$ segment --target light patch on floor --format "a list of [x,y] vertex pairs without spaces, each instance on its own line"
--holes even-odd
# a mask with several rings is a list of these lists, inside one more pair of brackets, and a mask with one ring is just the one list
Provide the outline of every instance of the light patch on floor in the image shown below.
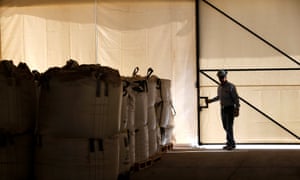
[[[266,149],[266,150],[270,149],[274,149],[278,150],[283,149],[283,150],[296,149],[300,149],[300,145],[237,145],[236,147],[237,151],[239,149],[243,150],[246,149]],[[203,149],[210,150],[223,149],[221,148],[225,145],[201,145],[203,146],[198,146],[198,148]]]

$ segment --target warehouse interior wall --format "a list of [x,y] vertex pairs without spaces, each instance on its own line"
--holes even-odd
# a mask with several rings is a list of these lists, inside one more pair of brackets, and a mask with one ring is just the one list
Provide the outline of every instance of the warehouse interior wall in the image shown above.
[[[26,62],[32,70],[44,71],[51,67],[64,65],[67,60],[72,59],[76,60],[81,64],[87,64],[96,63],[118,69],[122,76],[131,76],[133,70],[137,65],[140,69],[139,74],[146,75],[147,67],[152,67],[157,76],[172,80],[172,94],[174,106],[176,111],[174,132],[177,144],[197,144],[197,104],[195,83],[196,79],[195,34],[195,4],[194,0],[87,0],[2,0],[0,12],[0,59],[6,59],[13,60],[15,64],[22,62]],[[200,0],[200,69],[263,68],[299,68],[298,64],[291,61],[238,26],[208,6]],[[229,72],[228,79],[237,86],[240,96],[244,98],[292,131],[300,136],[300,117],[298,111],[300,102],[299,71],[261,71],[257,72]],[[298,0],[270,0],[266,1],[254,0],[249,1],[229,0],[208,0],[212,3],[296,59],[300,59],[300,37],[297,35],[300,29],[300,24],[298,20],[300,15]],[[240,115],[235,122],[235,134],[237,142],[254,143],[299,143],[296,139],[242,102]],[[214,103],[201,112],[201,139],[203,143],[223,143],[225,135],[222,128],[218,103]],[[200,95],[211,97],[216,95],[216,84],[210,80],[200,75]],[[215,78],[215,72],[207,72],[210,76]]]
[[33,70],[44,72],[50,67],[65,65],[67,60],[73,59],[82,64],[92,64],[96,63],[118,69],[122,76],[131,76],[135,66],[139,67],[139,75],[145,76],[149,67],[153,68],[154,74],[161,78],[172,80],[172,99],[176,111],[174,132],[177,144],[194,144],[197,140],[197,121],[196,89],[195,84],[196,79],[195,56],[195,27],[194,0],[162,0],[158,1],[146,0],[41,0],[29,0],[25,1],[17,0],[2,0],[0,9],[1,41],[0,59],[13,60],[15,64],[23,61]]
[[[300,2],[296,0],[288,0],[286,1],[274,0],[263,1],[259,0],[243,1],[235,0],[209,0],[209,2],[278,48],[283,51],[296,61],[293,61],[283,55],[211,7],[206,3],[201,0],[200,9],[200,65],[201,69],[241,69],[274,68],[299,68],[300,56],[300,48],[298,32],[300,31],[300,24],[299,20],[300,14],[299,8]],[[228,80],[236,85],[240,96],[298,136],[300,135],[300,116],[298,112],[300,101],[300,73],[298,69],[295,71],[228,71]],[[287,132],[246,104],[241,102],[240,116],[236,118],[234,128],[237,143],[299,143],[298,139]],[[202,143],[220,143],[225,142],[225,135],[221,124],[219,103],[209,104],[209,108],[202,110],[200,114],[201,124],[201,139]],[[200,95],[210,97],[216,96],[217,85],[205,76],[200,75]],[[217,80],[216,76],[216,72],[210,71],[207,74]]]

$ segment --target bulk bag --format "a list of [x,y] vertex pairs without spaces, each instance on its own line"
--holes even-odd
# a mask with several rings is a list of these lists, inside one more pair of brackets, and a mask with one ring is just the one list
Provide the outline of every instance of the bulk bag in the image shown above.
[[135,161],[138,162],[146,160],[149,158],[149,138],[148,129],[147,125],[136,130],[135,135]]
[[172,117],[172,114],[174,109],[172,104],[171,93],[171,80],[165,79],[161,79],[161,96],[162,100],[160,104],[161,107],[157,109],[159,109],[162,111],[160,112],[159,113],[160,116],[159,121],[159,126],[164,128],[168,127],[170,122],[169,122]]
[[135,112],[135,97],[133,93],[133,91],[130,87],[130,82],[129,82],[125,79],[122,80],[123,84],[123,94],[122,99],[121,124],[121,131],[126,130],[134,131],[135,125],[134,127],[135,116],[134,118]]
[[130,80],[130,86],[135,103],[134,108],[135,106],[134,113],[134,125],[135,129],[137,129],[146,125],[147,125],[148,120],[147,119],[147,107],[148,103],[147,94],[147,81],[136,77],[131,79]]
[[107,67],[103,67],[99,65],[83,65],[71,69],[55,68],[50,69],[42,75],[41,80],[42,87],[41,88],[39,106],[40,107],[39,114],[38,128],[41,135],[45,135],[61,137],[68,137],[72,138],[79,137],[92,138],[102,138],[110,136],[119,132],[120,130],[121,107],[122,93],[121,79],[118,71]]
[[4,61],[0,61],[0,118],[0,129],[2,133],[19,134],[27,132],[33,131],[35,126],[36,110],[36,92],[34,78],[27,65],[21,62],[16,68],[12,61],[2,60]]
[[130,165],[133,166],[136,161],[136,157],[135,142],[135,132],[133,131],[129,131],[128,137],[129,143],[129,151]]
[[29,179],[33,179],[33,142],[33,135],[27,134],[16,136],[11,135],[7,134],[1,134],[0,137],[1,141],[0,142],[0,162],[1,166],[0,167],[0,179],[11,180]]
[[35,174],[35,178],[38,180],[70,180],[68,179],[77,180],[92,180],[96,179],[107,180],[117,179],[119,170],[119,136],[118,135],[102,139],[70,138],[61,138],[46,136],[41,136],[38,144],[36,147]]
[[130,160],[129,147],[130,149],[129,140],[129,132],[123,132],[125,133],[120,133],[119,138],[119,151],[120,149],[119,156],[119,175],[126,176],[130,175],[129,174],[130,168],[131,167]]
[[159,103],[159,102],[158,98],[157,98],[160,93],[159,84],[158,86],[159,79],[155,76],[150,76],[147,81],[148,89],[148,94],[147,92],[148,98],[147,96],[148,108],[147,112],[148,114],[148,128],[152,130],[154,130],[157,126],[156,108],[155,104]]
[[158,153],[158,141],[157,132],[157,128],[153,129],[148,129],[149,143],[149,155],[150,157]]

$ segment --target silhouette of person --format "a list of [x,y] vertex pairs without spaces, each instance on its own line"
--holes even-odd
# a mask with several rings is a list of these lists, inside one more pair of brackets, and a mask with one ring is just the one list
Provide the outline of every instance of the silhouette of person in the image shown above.
[[226,146],[223,147],[223,149],[228,150],[232,150],[236,148],[236,145],[234,137],[233,127],[234,121],[234,117],[240,116],[239,115],[239,109],[240,105],[239,102],[239,98],[235,85],[228,81],[227,78],[227,71],[225,70],[219,70],[217,73],[220,83],[217,90],[217,96],[211,99],[207,99],[208,104],[219,100],[220,102],[221,112],[221,116],[223,127],[226,133]]

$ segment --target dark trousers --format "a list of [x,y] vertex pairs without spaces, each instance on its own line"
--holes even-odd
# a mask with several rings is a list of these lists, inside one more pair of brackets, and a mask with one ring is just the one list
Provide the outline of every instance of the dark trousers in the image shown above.
[[227,143],[225,143],[229,146],[235,146],[235,143],[233,131],[234,115],[234,106],[228,106],[226,107],[222,107],[221,110],[221,115],[223,127],[226,133],[226,137]]

